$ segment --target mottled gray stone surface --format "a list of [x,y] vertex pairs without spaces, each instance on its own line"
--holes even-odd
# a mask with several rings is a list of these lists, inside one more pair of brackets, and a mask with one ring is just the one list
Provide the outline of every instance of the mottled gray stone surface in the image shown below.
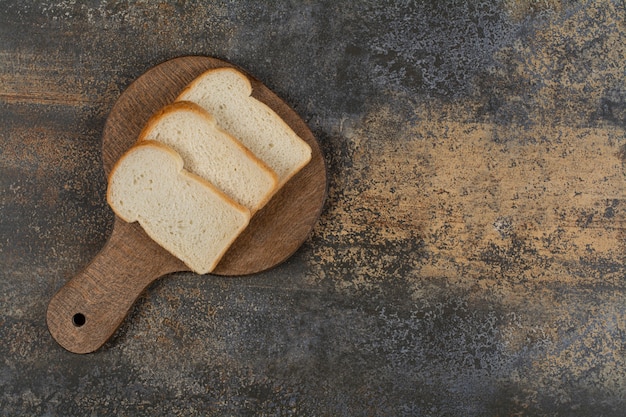
[[[384,416],[623,416],[626,405],[626,247],[625,243],[626,9],[622,1],[319,1],[268,2],[136,1],[0,1],[0,357],[0,415],[71,416],[126,415],[175,416],[216,415]],[[46,304],[55,292],[99,251],[110,232],[114,216],[104,201],[106,184],[100,157],[101,132],[108,113],[123,90],[143,72],[166,59],[189,54],[208,55],[231,61],[262,80],[302,116],[321,143],[329,168],[329,197],[319,223],[304,246],[284,264],[268,272],[240,279],[178,274],[164,277],[146,290],[114,337],[96,353],[78,356],[65,351],[49,336],[45,321]]]

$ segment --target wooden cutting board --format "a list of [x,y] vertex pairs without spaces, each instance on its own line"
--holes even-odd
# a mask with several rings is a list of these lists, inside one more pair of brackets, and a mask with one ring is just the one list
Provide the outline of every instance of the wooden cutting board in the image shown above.
[[[160,277],[170,273],[190,270],[184,264],[149,238],[137,223],[130,224],[115,217],[112,234],[103,248],[87,267],[73,278],[54,295],[47,309],[47,321],[50,332],[60,345],[74,353],[87,353],[95,351],[107,341],[123,321],[132,305],[149,284]],[[317,221],[325,201],[327,179],[325,162],[317,141],[302,119],[284,102],[258,80],[248,75],[253,88],[253,96],[273,109],[312,149],[312,161],[278,192],[266,206],[254,215],[248,227],[231,246],[213,273],[217,275],[233,276],[254,274],[276,266],[291,256],[304,242]],[[224,61],[209,57],[197,56],[185,56],[167,61],[149,70],[130,85],[112,108],[103,132],[102,152],[104,168],[107,176],[117,160],[133,145],[148,119],[158,110],[173,101],[187,84],[208,69],[235,66]]]

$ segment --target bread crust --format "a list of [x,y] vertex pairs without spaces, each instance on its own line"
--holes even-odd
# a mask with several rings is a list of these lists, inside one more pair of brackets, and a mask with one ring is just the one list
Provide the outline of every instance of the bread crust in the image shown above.
[[231,73],[241,79],[246,87],[245,90],[245,94],[251,97],[252,93],[252,85],[248,77],[238,70],[234,68],[230,67],[222,67],[218,68],[214,68],[206,70],[189,83],[181,92],[176,99],[175,102],[181,101],[185,101],[183,97],[192,90],[196,88],[198,84],[202,82],[202,79],[208,75],[212,74],[216,74],[222,72],[227,73]]
[[[184,163],[182,157],[170,147],[157,141],[151,140],[143,140],[133,145],[114,165],[108,176],[108,182],[109,184],[114,173],[121,163],[123,158],[129,153],[137,150],[144,146],[147,147],[156,147],[168,152],[175,161],[181,175],[184,175],[192,179],[201,183],[225,200],[237,210],[250,215],[250,210],[244,206],[238,203],[222,191],[207,180],[192,172],[184,169]],[[116,215],[123,219],[116,211],[114,207],[111,203],[110,189],[108,187],[106,196],[108,204],[110,205]]]

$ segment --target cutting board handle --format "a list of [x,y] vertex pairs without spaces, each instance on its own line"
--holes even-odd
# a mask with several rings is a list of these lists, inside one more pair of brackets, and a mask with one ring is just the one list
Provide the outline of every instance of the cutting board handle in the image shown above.
[[114,333],[127,315],[133,304],[148,285],[158,278],[168,273],[186,269],[182,263],[177,260],[163,260],[162,249],[146,235],[138,224],[129,224],[116,217],[111,236],[103,248],[86,268],[76,275],[59,290],[50,301],[47,312],[47,322],[50,333],[59,344],[69,351],[76,353],[90,353],[102,346]]

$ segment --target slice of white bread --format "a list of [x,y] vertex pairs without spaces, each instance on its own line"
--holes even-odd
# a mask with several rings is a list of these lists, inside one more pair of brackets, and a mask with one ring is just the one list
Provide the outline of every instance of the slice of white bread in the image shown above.
[[233,201],[204,179],[183,169],[183,160],[174,150],[158,142],[152,141],[141,141],[129,149],[114,166],[109,176],[107,195],[107,201],[117,215],[128,223],[138,221],[148,235],[169,252],[180,259],[193,271],[200,274],[211,272],[234,240],[248,224],[250,219],[249,210]]
[[154,140],[165,144],[175,150],[183,159],[185,169],[198,175],[210,182],[238,203],[246,207],[253,213],[260,209],[271,197],[278,184],[278,176],[237,140],[217,126],[215,120],[206,110],[194,103],[182,101],[164,107],[150,119],[140,135],[139,140]]
[[176,101],[190,101],[198,104],[214,116],[220,126],[235,137],[278,174],[280,188],[311,160],[311,147],[303,140],[269,107],[251,96],[252,88],[249,79],[240,72],[232,68],[219,68],[206,71],[190,83],[178,97]]

